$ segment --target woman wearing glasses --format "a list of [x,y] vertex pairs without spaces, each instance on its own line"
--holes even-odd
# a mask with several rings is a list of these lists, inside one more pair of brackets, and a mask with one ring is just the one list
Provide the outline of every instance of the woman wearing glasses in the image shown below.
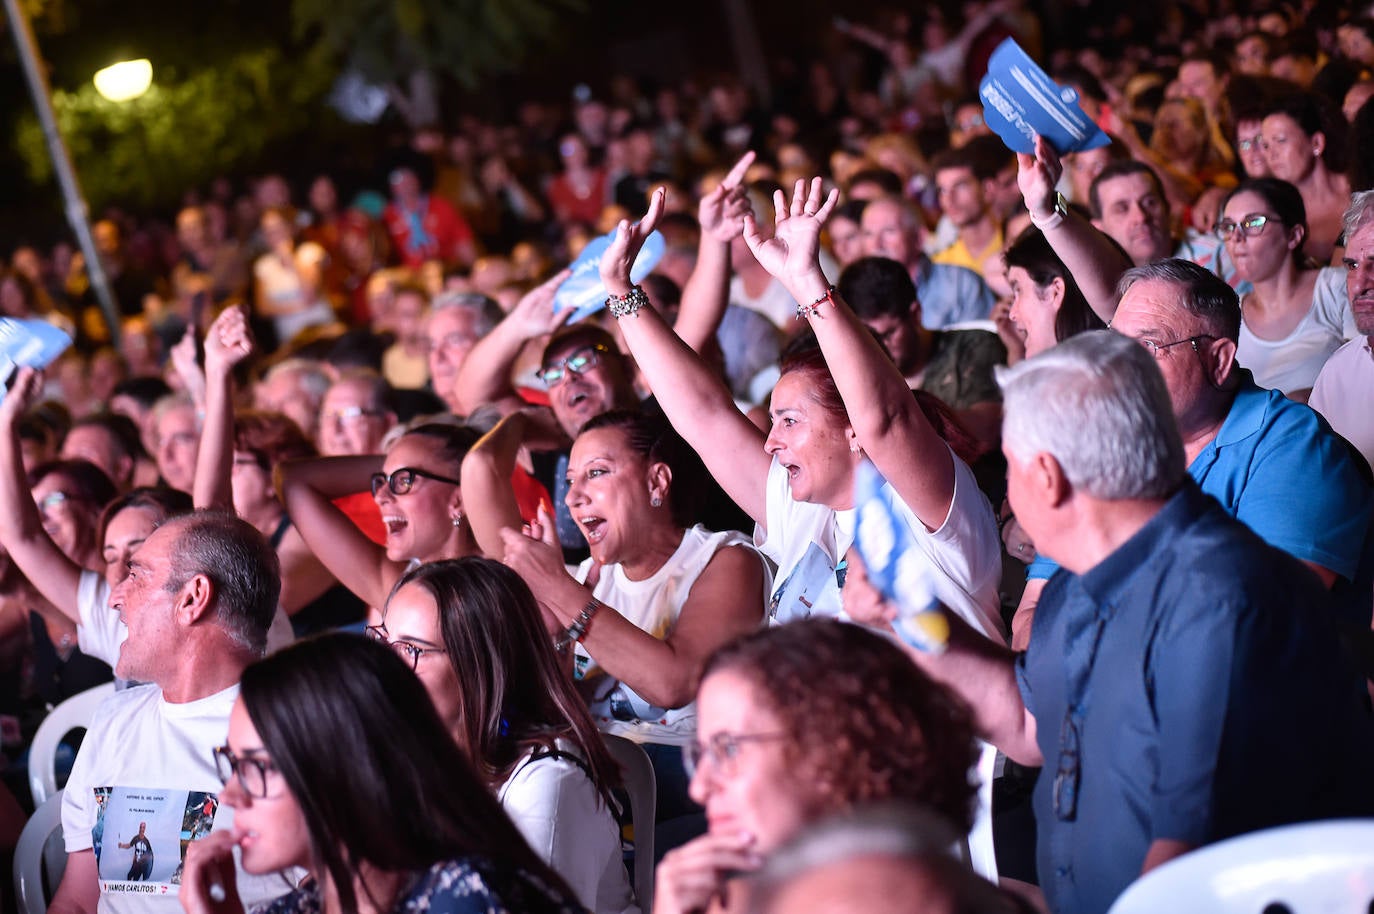
[[709,833],[665,855],[656,875],[654,914],[744,910],[745,904],[732,878],[755,870],[782,843],[807,824],[858,805],[900,800],[930,809],[963,835],[971,829],[976,790],[968,775],[978,755],[971,712],[955,695],[930,679],[889,640],[861,626],[816,618],[764,630],[731,642],[708,660],[697,695],[698,736],[688,755],[694,761],[691,794],[706,807]]
[[1252,283],[1253,289],[1241,297],[1242,318],[1237,353],[1238,363],[1251,371],[1260,387],[1280,390],[1291,398],[1305,402],[1320,369],[1346,337],[1345,271],[1339,268],[1316,269],[1303,254],[1307,230],[1304,202],[1296,186],[1276,178],[1262,178],[1244,181],[1226,198],[1216,229],[1234,263],[1237,277]]
[[617,768],[547,637],[534,596],[519,576],[496,560],[471,557],[421,565],[401,578],[386,604],[382,625],[368,629],[372,638],[388,643],[415,670],[464,755],[539,856],[565,879],[585,907],[599,914],[637,913],[623,860],[611,789],[620,783]]
[[268,914],[391,912],[410,914],[485,914],[489,912],[572,912],[581,910],[562,879],[534,854],[448,734],[418,680],[391,651],[358,637],[335,635],[304,641],[246,669],[230,719],[227,744],[214,751],[225,786],[218,799],[234,811],[234,828],[213,833],[188,845],[180,900],[188,914],[243,914],[234,880],[233,848],[241,849],[243,870],[256,874],[303,868],[310,877],[297,888],[259,910]]
[[[275,483],[288,512],[309,548],[341,583],[371,607],[382,607],[397,580],[414,564],[476,554],[476,545],[466,515],[458,477],[463,459],[478,434],[463,426],[441,423],[425,423],[409,430],[397,440],[385,456],[337,457],[285,462],[277,467]],[[368,475],[386,530],[385,546],[379,546],[362,533],[332,501],[356,492]]]
[[601,730],[642,743],[658,775],[658,821],[692,816],[700,829],[699,813],[688,798],[680,753],[696,734],[693,698],[702,664],[710,653],[733,637],[757,627],[763,616],[767,581],[763,562],[740,533],[715,533],[687,521],[696,502],[684,444],[663,420],[636,411],[612,410],[588,421],[575,441],[568,461],[566,505],[591,551],[574,576],[567,572],[546,517],[542,529],[523,536],[509,480],[518,438],[507,436],[511,416],[478,444],[463,466],[465,489],[484,526],[490,526],[505,563],[519,573],[544,608],[558,647],[573,654],[572,667]]

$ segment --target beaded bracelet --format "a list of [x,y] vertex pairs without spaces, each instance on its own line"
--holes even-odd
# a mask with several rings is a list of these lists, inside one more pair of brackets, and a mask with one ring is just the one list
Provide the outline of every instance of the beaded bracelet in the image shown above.
[[625,296],[607,295],[606,306],[610,314],[617,320],[625,316],[633,315],[637,317],[637,313],[641,308],[649,305],[649,300],[646,294],[639,285],[633,285]]
[[795,317],[796,320],[803,320],[820,314],[820,308],[822,305],[829,304],[833,306],[834,302],[834,296],[837,290],[834,286],[828,286],[826,293],[820,298],[809,305],[798,305]]

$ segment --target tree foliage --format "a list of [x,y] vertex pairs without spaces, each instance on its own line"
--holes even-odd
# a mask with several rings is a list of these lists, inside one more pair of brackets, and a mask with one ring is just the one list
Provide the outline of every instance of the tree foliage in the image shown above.
[[[66,141],[90,205],[95,210],[112,203],[141,207],[174,204],[184,190],[252,162],[275,142],[298,134],[320,119],[333,70],[319,56],[291,57],[276,48],[245,52],[181,78],[175,73],[156,72],[153,85],[144,96],[127,103],[112,103],[99,96],[89,83],[74,92],[54,90],[52,100],[59,128]],[[42,183],[51,177],[52,168],[37,118],[30,112],[20,116],[14,140],[31,180]]]
[[416,74],[435,73],[450,76],[466,89],[474,89],[483,76],[510,71],[524,61],[535,46],[554,37],[562,14],[583,8],[583,0],[293,0],[292,13],[298,39],[315,38],[373,83],[389,87],[394,94],[411,85]]

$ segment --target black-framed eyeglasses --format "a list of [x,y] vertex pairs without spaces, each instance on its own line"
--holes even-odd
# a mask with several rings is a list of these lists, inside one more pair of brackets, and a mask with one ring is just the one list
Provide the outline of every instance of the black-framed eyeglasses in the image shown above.
[[784,740],[790,738],[784,733],[737,734],[726,732],[717,732],[704,743],[695,740],[684,748],[684,766],[689,777],[693,777],[705,759],[709,759],[715,769],[723,775],[730,776],[734,774],[735,762],[743,745],[753,742],[764,742]]
[[365,630],[370,638],[391,648],[417,672],[420,657],[426,654],[444,654],[448,652],[445,648],[431,647],[422,647],[403,640],[392,640],[384,625],[378,626],[367,626]]
[[1223,241],[1229,241],[1238,232],[1247,237],[1254,237],[1262,234],[1271,218],[1263,214],[1250,214],[1245,216],[1239,221],[1227,218],[1223,218],[1216,223],[1214,230],[1216,235]]
[[423,478],[454,485],[461,485],[459,480],[411,467],[402,467],[394,470],[389,474],[378,472],[371,475],[371,492],[374,497],[386,486],[393,494],[398,496],[408,494],[411,490],[417,477]]
[[1201,334],[1167,343],[1160,343],[1150,339],[1144,338],[1136,340],[1149,351],[1152,356],[1158,358],[1160,353],[1184,344],[1190,344],[1194,352],[1200,352],[1199,343],[1204,340],[1213,340],[1217,338],[1213,335]]
[[540,379],[550,388],[566,378],[569,373],[580,375],[597,366],[601,355],[609,352],[609,347],[598,343],[578,348],[562,359],[543,367],[539,373]]
[[259,757],[253,750],[240,755],[234,754],[228,746],[219,746],[212,750],[218,776],[223,784],[227,785],[231,777],[235,777],[243,790],[251,797],[262,799],[268,797],[267,786],[268,774],[279,770],[270,759]]

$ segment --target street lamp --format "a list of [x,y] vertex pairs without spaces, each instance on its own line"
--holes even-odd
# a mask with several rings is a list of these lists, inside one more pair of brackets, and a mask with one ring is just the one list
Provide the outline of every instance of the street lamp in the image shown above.
[[112,102],[124,102],[139,97],[147,91],[152,82],[152,68],[149,59],[139,59],[119,62],[98,71],[94,75],[93,82],[100,95]]

